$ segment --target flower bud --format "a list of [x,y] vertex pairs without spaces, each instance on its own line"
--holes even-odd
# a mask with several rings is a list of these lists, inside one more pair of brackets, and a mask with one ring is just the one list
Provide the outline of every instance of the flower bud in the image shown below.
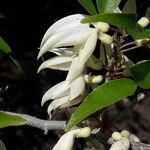
[[84,80],[86,83],[93,84],[98,84],[102,82],[103,78],[103,76],[102,75],[92,76],[86,75],[84,76]]
[[137,22],[139,26],[140,25],[143,29],[144,28],[148,26],[150,22],[148,18],[144,17],[143,17]]
[[95,27],[99,30],[103,32],[108,32],[110,28],[109,24],[104,22],[97,22],[95,25]]
[[76,137],[81,137],[85,138],[90,136],[91,134],[91,128],[87,127],[83,128],[79,129],[80,130],[76,133]]
[[121,135],[125,138],[129,138],[130,133],[128,132],[130,131],[124,130],[121,132]]
[[100,32],[99,35],[99,39],[100,39],[102,43],[107,44],[112,44],[113,40],[113,38],[109,35],[102,32]]
[[113,132],[112,136],[113,140],[118,141],[122,139],[123,138],[121,134],[118,132]]
[[141,39],[135,40],[137,46],[141,46],[149,42],[149,39],[147,38],[143,38],[145,39]]
[[103,78],[103,76],[102,75],[98,75],[96,76],[92,76],[91,82],[94,84],[98,84],[102,82]]

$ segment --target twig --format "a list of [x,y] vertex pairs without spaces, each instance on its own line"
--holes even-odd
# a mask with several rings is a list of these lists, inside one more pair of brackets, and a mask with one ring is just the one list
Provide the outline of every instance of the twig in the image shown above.
[[120,49],[124,49],[122,48],[129,46],[137,44],[134,42],[136,41],[132,41],[132,42],[127,43],[121,46]]
[[139,142],[131,142],[131,144],[132,150],[150,150],[150,145],[148,144],[143,143]]
[[121,50],[121,52],[127,52],[134,49],[141,47],[142,46],[135,46],[133,47]]
[[44,130],[44,134],[47,134],[49,130],[64,130],[64,129],[66,125],[66,121],[61,121],[49,120],[45,120],[34,117],[26,114],[22,114],[16,113],[5,111],[0,111],[1,112],[2,112],[12,115],[24,118],[27,122],[26,122],[25,126],[26,125],[38,128],[42,130]]

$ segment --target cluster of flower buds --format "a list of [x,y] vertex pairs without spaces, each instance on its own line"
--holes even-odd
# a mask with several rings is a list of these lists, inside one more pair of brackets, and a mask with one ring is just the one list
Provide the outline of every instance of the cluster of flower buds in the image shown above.
[[[143,16],[140,20],[139,19],[137,23],[141,28],[145,28],[149,25],[150,21],[148,18],[144,17]],[[145,38],[143,39],[139,39],[135,41],[137,46],[141,46],[148,43],[150,40],[149,38]]]
[[108,150],[129,150],[130,146],[130,142],[140,142],[139,138],[137,137],[133,134],[132,134],[128,131],[126,130],[124,130],[120,132],[113,132],[112,136],[111,137],[108,141],[109,144],[112,144],[111,148]]
[[103,68],[102,62],[94,56],[92,54],[95,49],[97,42],[97,40],[101,40],[102,43],[109,44],[113,43],[113,39],[110,35],[106,34],[110,28],[109,24],[103,22],[93,23],[91,28],[89,23],[85,24],[80,23],[85,16],[81,14],[76,14],[60,19],[50,27],[45,34],[42,40],[39,54],[37,55],[39,59],[44,53],[49,52],[56,54],[56,56],[43,62],[37,71],[39,72],[43,69],[47,68],[68,71],[68,74],[65,80],[59,83],[48,90],[44,95],[42,99],[42,105],[49,100],[54,100],[50,104],[48,108],[48,113],[51,117],[51,111],[60,108],[65,108],[76,104],[82,101],[85,89],[85,83],[92,84],[96,84],[101,82],[103,78],[102,76],[84,76],[86,73],[86,66],[96,70],[99,70]]

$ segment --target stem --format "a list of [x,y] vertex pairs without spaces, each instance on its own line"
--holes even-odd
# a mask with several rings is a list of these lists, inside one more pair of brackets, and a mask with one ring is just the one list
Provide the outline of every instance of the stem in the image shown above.
[[1,112],[2,112],[12,115],[24,118],[26,120],[26,124],[24,124],[30,126],[41,129],[42,130],[44,130],[44,134],[47,134],[49,130],[64,130],[64,129],[66,125],[66,121],[61,121],[49,120],[45,120],[37,118],[36,117],[25,114],[14,113],[12,112],[4,111],[0,111]]
[[134,49],[141,47],[142,46],[135,46],[133,47],[121,50],[121,52],[127,52]]
[[120,47],[120,49],[124,49],[123,48],[128,46],[135,45],[135,41],[131,42],[125,44]]

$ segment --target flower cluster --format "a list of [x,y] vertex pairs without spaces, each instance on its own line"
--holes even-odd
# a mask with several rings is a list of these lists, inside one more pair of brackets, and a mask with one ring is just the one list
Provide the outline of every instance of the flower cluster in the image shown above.
[[129,133],[130,132],[126,130],[122,130],[124,131],[121,131],[121,133],[117,132],[113,132],[112,136],[108,141],[109,144],[113,144],[112,145],[110,149],[111,150],[129,150],[130,146],[130,142],[140,142],[139,138],[137,137],[133,134]]
[[[109,24],[103,22],[93,23],[92,26],[94,27],[90,27],[90,24],[83,24],[79,22],[86,16],[80,14],[76,14],[64,18],[60,20],[55,23],[48,29],[43,38],[41,44],[40,51],[38,55],[39,59],[44,53],[49,52],[55,53],[57,56],[50,59],[42,63],[38,70],[39,73],[43,69],[47,68],[68,71],[68,74],[65,80],[59,83],[48,90],[44,95],[42,99],[42,105],[47,101],[52,99],[53,100],[48,108],[48,113],[51,117],[51,111],[57,108],[63,108],[71,106],[81,102],[84,96],[85,86],[85,80],[88,84],[87,75],[85,78],[83,73],[86,73],[86,66],[90,67],[94,69],[98,70],[102,68],[102,63],[93,56],[92,54],[95,49],[98,38],[103,43],[110,44],[114,41],[112,37],[105,33],[110,29]],[[102,75],[97,77],[95,76],[93,77],[88,77],[89,81],[96,83],[100,83],[102,79]]]

